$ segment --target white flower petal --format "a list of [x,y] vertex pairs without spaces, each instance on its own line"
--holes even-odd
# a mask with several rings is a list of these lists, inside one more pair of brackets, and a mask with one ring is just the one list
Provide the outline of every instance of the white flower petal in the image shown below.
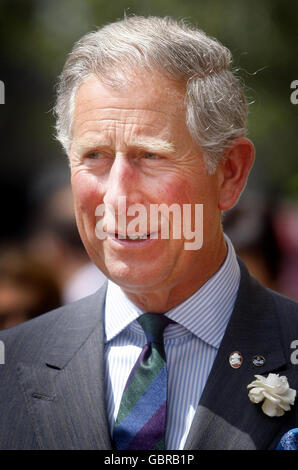
[[255,392],[255,389],[252,389],[249,393],[249,397],[252,402],[254,403],[258,403],[262,401],[263,401],[264,397],[262,393]]
[[262,383],[265,383],[266,382],[266,378],[261,375],[255,375],[254,377],[258,379],[256,380],[258,380]]
[[266,385],[272,386],[274,387],[278,386],[280,382],[280,378],[278,374],[270,373],[266,379]]
[[267,399],[266,398],[262,406],[262,410],[266,415],[270,417],[281,416],[284,414],[284,411],[280,408],[279,407],[274,405],[272,402]]
[[271,402],[267,399],[265,399],[263,404],[262,407],[262,411],[268,416],[272,417],[276,416],[276,406]]
[[251,388],[257,387],[262,385],[257,381],[254,381],[250,383],[247,387],[248,389]]
[[273,403],[277,405],[280,403],[280,397],[276,396],[273,395],[275,394],[271,394],[266,391],[264,391],[263,394],[265,398],[269,400]]
[[280,408],[286,411],[289,411],[290,409],[290,405],[288,403],[284,402],[281,401],[278,406]]
[[296,397],[296,390],[290,388],[287,393],[286,397],[288,401],[291,405],[293,405]]
[[254,387],[249,393],[257,394],[261,393],[265,392],[264,391],[263,387]]

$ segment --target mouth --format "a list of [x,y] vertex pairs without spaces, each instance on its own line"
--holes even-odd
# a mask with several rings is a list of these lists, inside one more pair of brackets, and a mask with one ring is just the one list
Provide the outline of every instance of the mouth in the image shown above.
[[142,245],[154,242],[158,237],[158,233],[151,233],[140,235],[125,235],[118,233],[114,233],[116,234],[108,234],[108,237],[117,243],[127,246],[130,245]]
[[128,235],[118,234],[119,233],[115,234],[115,238],[122,240],[126,240],[137,241],[149,239],[151,234],[135,235]]

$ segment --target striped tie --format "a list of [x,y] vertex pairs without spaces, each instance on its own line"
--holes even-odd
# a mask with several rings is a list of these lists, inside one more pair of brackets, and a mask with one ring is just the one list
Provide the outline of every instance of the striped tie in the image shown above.
[[167,377],[166,360],[163,341],[163,333],[165,328],[171,321],[170,319],[161,314],[145,313],[138,320],[144,330],[148,342],[144,347],[137,361],[130,374],[123,393],[118,414],[113,431],[113,437],[117,450],[139,450],[143,449],[152,450],[161,450],[165,448],[166,413],[167,388]]

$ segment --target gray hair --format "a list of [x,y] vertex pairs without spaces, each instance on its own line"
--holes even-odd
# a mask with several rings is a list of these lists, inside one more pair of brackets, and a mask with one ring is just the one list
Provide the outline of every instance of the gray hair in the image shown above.
[[119,80],[128,79],[128,70],[135,70],[140,67],[161,73],[167,77],[186,84],[185,102],[186,106],[186,122],[192,138],[203,150],[208,172],[213,173],[224,152],[231,144],[232,139],[246,134],[247,104],[238,79],[231,70],[232,57],[230,51],[216,40],[182,20],[178,21],[171,18],[147,17],[131,16],[105,26],[82,37],[75,45],[66,62],[57,86],[57,100],[55,108],[57,119],[56,130],[58,139],[68,154],[70,149],[75,96],[79,86],[92,75],[96,75],[103,83],[112,86],[119,86]]

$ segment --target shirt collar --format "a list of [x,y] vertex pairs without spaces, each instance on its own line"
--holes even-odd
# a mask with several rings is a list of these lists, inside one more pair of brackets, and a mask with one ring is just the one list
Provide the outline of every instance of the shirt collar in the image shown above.
[[[183,302],[167,312],[167,316],[210,345],[218,348],[233,309],[238,290],[240,278],[240,270],[234,248],[229,238],[225,235],[228,250],[226,258],[219,270],[197,291],[190,297]],[[120,287],[111,281],[109,281],[107,290],[105,314],[105,337],[107,342],[116,336],[141,315],[144,311],[129,300]]]

